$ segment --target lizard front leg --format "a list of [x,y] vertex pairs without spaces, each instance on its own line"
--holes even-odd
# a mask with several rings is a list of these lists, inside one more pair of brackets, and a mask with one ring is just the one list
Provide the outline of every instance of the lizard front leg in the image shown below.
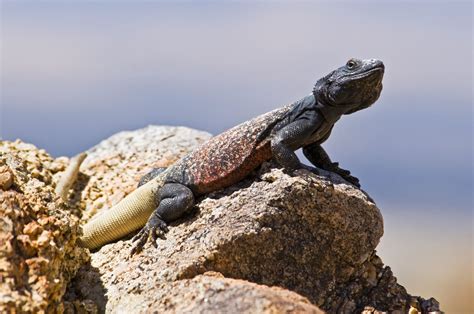
[[314,143],[303,147],[303,152],[306,158],[314,165],[322,169],[336,173],[342,177],[347,181],[359,188],[360,186],[359,179],[351,175],[350,171],[340,168],[338,162],[332,162],[330,158],[326,152],[323,148],[319,143]]
[[313,133],[313,132],[319,128],[322,122],[321,118],[316,115],[314,119],[305,119],[297,120],[291,123],[277,131],[271,140],[271,148],[273,157],[282,167],[291,172],[300,168],[301,168],[301,164],[297,156],[294,151],[302,146]]

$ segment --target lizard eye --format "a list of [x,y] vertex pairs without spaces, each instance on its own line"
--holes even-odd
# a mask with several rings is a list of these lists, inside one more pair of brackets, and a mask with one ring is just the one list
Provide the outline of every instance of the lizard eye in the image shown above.
[[346,67],[349,69],[352,69],[356,67],[357,64],[355,60],[351,59],[346,63]]

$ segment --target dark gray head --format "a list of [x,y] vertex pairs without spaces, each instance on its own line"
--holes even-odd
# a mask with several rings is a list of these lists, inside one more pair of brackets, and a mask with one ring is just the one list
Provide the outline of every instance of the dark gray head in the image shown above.
[[316,98],[321,103],[325,106],[336,107],[341,111],[341,114],[347,114],[369,107],[379,98],[382,88],[382,80],[384,72],[384,65],[382,61],[375,59],[364,60],[354,59],[350,59],[345,65],[333,71],[316,83],[313,92]]

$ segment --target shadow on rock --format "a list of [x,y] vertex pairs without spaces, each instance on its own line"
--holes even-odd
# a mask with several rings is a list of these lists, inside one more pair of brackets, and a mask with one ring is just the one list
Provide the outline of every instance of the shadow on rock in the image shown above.
[[[104,313],[108,299],[107,298],[105,287],[102,282],[100,273],[98,268],[94,267],[89,263],[80,268],[75,277],[69,284],[64,298],[65,310],[66,313]],[[88,283],[88,286],[78,285],[79,281]]]

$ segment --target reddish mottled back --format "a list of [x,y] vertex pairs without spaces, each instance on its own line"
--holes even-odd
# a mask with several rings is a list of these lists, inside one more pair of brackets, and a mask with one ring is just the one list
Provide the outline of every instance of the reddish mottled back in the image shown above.
[[212,138],[182,160],[180,165],[189,177],[190,181],[190,186],[195,193],[201,194],[210,192],[233,184],[241,180],[264,161],[272,158],[269,138],[259,136],[264,132],[268,132],[270,128],[283,118],[292,107],[292,105],[291,104],[259,116],[249,121],[243,123],[219,135]]

